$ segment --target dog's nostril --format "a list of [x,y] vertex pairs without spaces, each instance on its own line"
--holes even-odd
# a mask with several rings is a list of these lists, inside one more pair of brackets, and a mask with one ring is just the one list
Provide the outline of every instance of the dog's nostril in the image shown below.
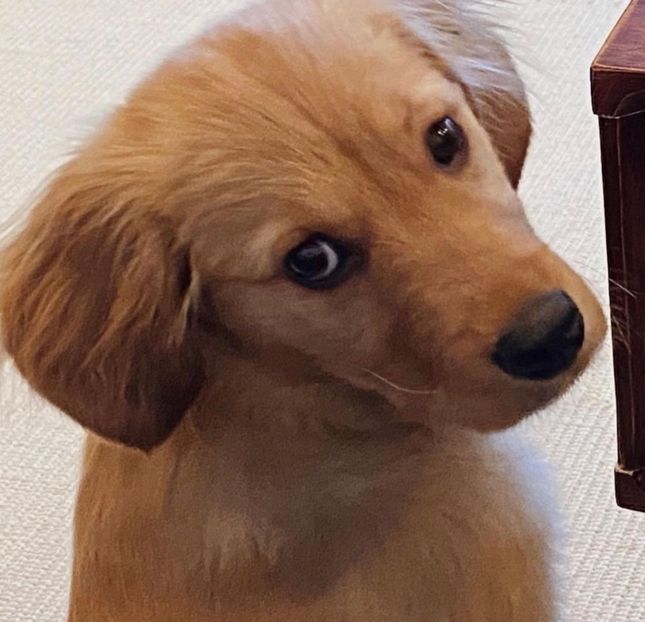
[[554,378],[572,365],[584,341],[584,321],[577,306],[565,292],[556,290],[530,300],[515,318],[508,329],[498,341],[492,356],[493,362],[506,373],[514,377],[532,380],[546,380]]

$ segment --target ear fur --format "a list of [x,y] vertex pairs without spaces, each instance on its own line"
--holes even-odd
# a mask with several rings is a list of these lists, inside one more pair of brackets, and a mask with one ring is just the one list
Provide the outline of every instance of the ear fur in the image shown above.
[[147,450],[167,438],[198,394],[204,379],[203,361],[189,329],[190,295],[190,259],[173,240],[172,227],[123,188],[119,189],[114,175],[92,171],[82,157],[62,171],[34,210],[26,227],[2,255],[2,276],[0,298],[0,315],[4,345],[22,374],[40,394],[88,428],[104,437]]
[[519,183],[531,136],[531,121],[525,89],[507,49],[497,32],[488,11],[481,0],[400,0],[406,25],[420,41],[445,62],[454,76],[462,85],[479,120],[488,133],[512,184],[515,188]]

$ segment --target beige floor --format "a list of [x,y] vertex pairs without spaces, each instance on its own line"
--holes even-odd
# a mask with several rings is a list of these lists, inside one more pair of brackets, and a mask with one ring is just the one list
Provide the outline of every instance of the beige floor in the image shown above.
[[[206,24],[221,3],[211,0],[0,0],[0,218],[24,206],[33,191],[69,150],[73,139],[115,104],[160,55]],[[596,126],[588,98],[588,67],[595,52],[625,4],[625,0],[516,0],[505,9],[514,27],[512,34],[532,92],[537,132],[522,191],[536,228],[579,269],[605,298],[602,206]],[[571,528],[570,561],[570,606],[566,620],[577,622],[645,621],[645,517],[618,510],[613,503],[614,417],[610,354],[607,346],[588,375],[566,399],[526,427],[558,469]],[[81,433],[74,425],[30,396],[13,372],[6,372],[0,387],[0,621],[5,622],[64,621],[70,561],[70,533]]]

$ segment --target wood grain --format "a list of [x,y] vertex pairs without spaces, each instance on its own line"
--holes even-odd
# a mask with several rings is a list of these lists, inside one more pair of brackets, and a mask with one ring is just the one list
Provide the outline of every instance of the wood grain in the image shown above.
[[635,0],[630,5],[603,47],[592,67],[592,94],[594,110],[599,117],[600,128],[613,334],[614,340],[614,361],[618,416],[618,465],[616,471],[616,492],[618,505],[645,512],[645,220],[645,0]]

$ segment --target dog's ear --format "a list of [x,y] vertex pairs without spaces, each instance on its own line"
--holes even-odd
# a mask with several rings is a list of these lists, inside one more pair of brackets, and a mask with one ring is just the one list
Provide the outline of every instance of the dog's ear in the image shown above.
[[519,183],[530,141],[532,128],[526,92],[509,52],[496,30],[486,7],[475,0],[400,0],[403,7],[406,25],[423,44],[433,57],[439,58],[454,78],[461,83],[477,117],[488,133],[512,184],[515,188]]
[[107,438],[148,450],[168,437],[198,394],[204,379],[203,360],[189,325],[195,283],[188,254],[176,245],[171,225],[144,204],[133,187],[121,186],[113,172],[98,172],[81,159],[63,170],[35,208],[27,225],[3,253],[0,301],[0,315],[4,345],[19,369],[36,391],[86,427]]
[[466,43],[465,55],[454,61],[455,73],[463,85],[476,115],[487,132],[512,184],[516,189],[519,184],[531,137],[532,129],[529,107],[524,86],[505,47],[497,38],[492,36],[486,37],[482,31],[475,31],[468,33],[476,39]]

